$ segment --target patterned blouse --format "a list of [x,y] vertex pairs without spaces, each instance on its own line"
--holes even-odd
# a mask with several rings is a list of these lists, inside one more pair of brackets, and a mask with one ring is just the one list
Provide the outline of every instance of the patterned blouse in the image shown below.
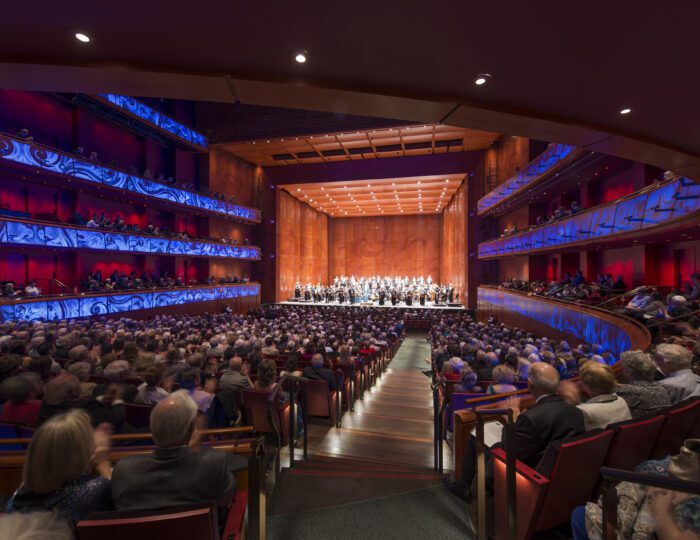
[[73,525],[95,512],[105,511],[113,509],[111,494],[111,481],[103,477],[91,475],[85,475],[76,481],[56,491],[46,494],[37,494],[24,491],[21,486],[8,502],[6,512],[16,511],[21,512],[44,511],[55,510],[71,521]]
[[618,385],[616,392],[618,396],[623,398],[628,404],[632,417],[635,418],[652,414],[661,409],[673,405],[668,392],[663,385],[657,382],[641,381],[636,381],[631,384],[622,384]]

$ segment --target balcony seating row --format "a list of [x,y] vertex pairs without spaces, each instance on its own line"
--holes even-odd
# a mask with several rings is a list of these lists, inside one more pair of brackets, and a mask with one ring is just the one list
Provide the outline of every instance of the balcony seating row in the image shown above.
[[564,219],[503,238],[483,242],[478,245],[478,259],[487,259],[558,250],[562,248],[581,245],[657,231],[667,226],[675,225],[693,218],[697,218],[700,210],[700,185],[686,178],[682,177],[662,184],[655,184],[615,201],[591,208]]

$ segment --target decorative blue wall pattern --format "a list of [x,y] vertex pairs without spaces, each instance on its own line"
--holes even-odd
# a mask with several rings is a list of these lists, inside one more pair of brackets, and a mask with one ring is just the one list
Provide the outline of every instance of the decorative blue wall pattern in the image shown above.
[[484,259],[549,250],[564,246],[611,236],[637,232],[671,222],[686,217],[700,209],[700,185],[686,178],[680,178],[663,184],[652,186],[614,202],[592,208],[560,221],[510,236],[480,243],[478,247],[478,258]]
[[98,94],[98,97],[117,108],[122,110],[140,119],[144,122],[154,126],[200,149],[205,150],[208,148],[207,138],[202,134],[184,125],[173,118],[154,108],[132,97],[128,96],[112,94]]
[[225,244],[197,241],[186,241],[166,238],[92,229],[18,221],[7,218],[0,218],[0,245],[23,245],[56,248],[68,248],[158,254],[245,259],[260,259],[260,249],[254,246]]
[[258,210],[251,208],[243,207],[197,193],[143,178],[117,169],[112,168],[33,143],[26,142],[0,133],[0,159],[39,168],[43,170],[68,176],[82,180],[167,201],[229,217],[259,222]]
[[497,206],[507,198],[538,181],[546,174],[559,165],[568,158],[572,157],[577,148],[569,145],[553,143],[540,155],[528,164],[526,168],[498,186],[479,200],[477,204],[477,212],[481,214]]
[[553,302],[489,287],[479,287],[477,292],[478,304],[478,309],[486,311],[496,308],[515,313],[528,318],[574,337],[582,343],[599,344],[603,347],[604,352],[610,352],[618,361],[620,353],[630,349],[631,338],[624,330],[612,322],[594,315],[574,310],[564,304],[557,305]]
[[109,295],[44,299],[0,304],[0,321],[17,321],[58,320],[111,314],[143,309],[158,308],[182,304],[243,297],[256,296],[260,293],[260,285],[256,283],[243,285],[228,285],[145,292],[121,293]]

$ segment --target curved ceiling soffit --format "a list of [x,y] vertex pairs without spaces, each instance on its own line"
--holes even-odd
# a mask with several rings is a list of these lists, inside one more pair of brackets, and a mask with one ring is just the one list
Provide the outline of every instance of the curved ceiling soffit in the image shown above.
[[653,140],[643,139],[631,133],[616,132],[603,126],[592,126],[580,120],[547,116],[534,111],[513,109],[492,104],[471,102],[442,96],[408,96],[381,89],[343,89],[320,85],[311,81],[279,81],[246,79],[217,74],[192,74],[134,69],[126,66],[86,66],[0,63],[0,78],[4,87],[23,90],[95,93],[107,92],[148,97],[251,104],[388,118],[421,123],[443,123],[456,126],[569,144],[667,169],[700,182],[700,155]]

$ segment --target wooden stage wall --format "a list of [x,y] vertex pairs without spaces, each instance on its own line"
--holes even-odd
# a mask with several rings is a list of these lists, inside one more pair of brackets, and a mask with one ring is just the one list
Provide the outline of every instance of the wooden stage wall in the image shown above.
[[467,197],[466,184],[463,184],[458,190],[445,208],[442,215],[441,264],[440,282],[446,284],[452,284],[459,294],[460,300],[464,300],[464,293],[466,289],[467,263]]
[[329,276],[328,252],[329,246],[328,236],[329,218],[325,213],[319,212],[280,189],[277,200],[277,243],[276,264],[277,282],[276,301],[283,301],[293,296],[293,291],[296,280],[305,283],[327,283]]
[[294,282],[327,284],[334,276],[345,275],[367,276],[382,275],[417,277],[422,275],[443,283],[453,283],[462,300],[466,289],[467,267],[467,201],[466,188],[462,186],[442,214],[340,218],[331,218],[281,190],[278,194],[277,205],[276,301],[283,301],[293,296]]
[[376,275],[406,276],[410,277],[431,276],[436,282],[440,275],[440,248],[441,216],[438,214],[426,215],[332,218],[330,228],[330,277],[341,275],[369,276]]

